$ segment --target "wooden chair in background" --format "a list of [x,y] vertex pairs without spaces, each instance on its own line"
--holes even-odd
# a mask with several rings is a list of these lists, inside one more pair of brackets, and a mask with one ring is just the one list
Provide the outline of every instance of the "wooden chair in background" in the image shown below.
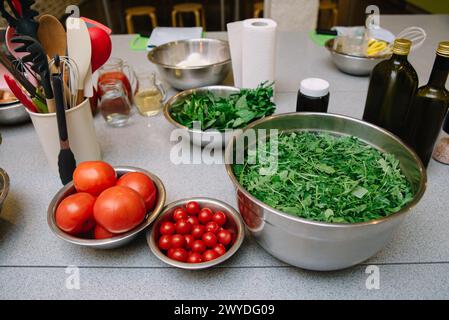
[[254,18],[258,18],[263,17],[264,6],[264,2],[262,1],[258,2],[255,2],[253,6],[253,16]]
[[157,18],[156,13],[156,8],[151,6],[140,6],[138,7],[133,7],[126,9],[125,14],[126,12],[126,22],[127,30],[128,34],[132,34],[135,33],[135,30],[133,22],[133,18],[139,16],[148,16],[150,19],[151,24],[153,29],[158,26]]
[[319,14],[321,17],[323,12],[330,11],[330,12],[332,16],[331,23],[331,27],[336,26],[338,23],[338,4],[336,1],[330,0],[321,0],[320,3],[319,10]]
[[[172,26],[175,27],[177,26],[184,27],[183,14],[189,13],[194,15],[195,19],[195,27],[202,27],[206,31],[205,11],[203,5],[198,3],[184,3],[180,4],[173,5],[172,16]],[[179,25],[178,22],[178,15],[179,17]]]

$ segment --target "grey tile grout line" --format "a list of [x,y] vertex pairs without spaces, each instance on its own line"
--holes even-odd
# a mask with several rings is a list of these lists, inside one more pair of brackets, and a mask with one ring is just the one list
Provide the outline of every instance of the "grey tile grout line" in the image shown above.
[[[382,263],[363,263],[346,269],[349,269],[359,267],[372,265],[381,266],[392,266],[415,265],[444,265],[449,264],[449,261],[438,261],[434,262],[404,262]],[[136,270],[143,269],[141,270],[162,269],[179,269],[174,267],[163,266],[157,267],[159,266],[118,266],[77,266],[81,269],[125,269]],[[285,266],[221,266],[215,267],[215,269],[291,269],[302,269],[293,266],[283,265]],[[19,265],[0,265],[0,269],[14,268],[31,269],[62,269],[68,266],[53,266],[37,265],[33,266]]]

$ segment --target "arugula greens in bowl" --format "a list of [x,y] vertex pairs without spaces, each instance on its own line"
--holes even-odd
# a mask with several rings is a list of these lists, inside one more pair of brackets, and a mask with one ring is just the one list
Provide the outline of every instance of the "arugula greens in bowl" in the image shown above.
[[[257,120],[261,119],[274,113],[276,109],[273,99],[273,84],[263,83],[255,89],[239,89],[234,87],[222,86],[213,86],[183,91],[169,100],[164,107],[164,114],[167,120],[177,127],[187,130],[191,135],[195,133],[203,135],[216,137],[217,141],[221,139],[224,146],[228,139],[224,139],[224,132],[228,132],[236,129],[240,129]],[[202,140],[201,146],[205,146],[210,139]]]

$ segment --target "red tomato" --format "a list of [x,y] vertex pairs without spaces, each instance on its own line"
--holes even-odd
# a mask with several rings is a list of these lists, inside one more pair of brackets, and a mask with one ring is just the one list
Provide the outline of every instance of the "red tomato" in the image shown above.
[[208,262],[206,261],[211,261],[217,259],[219,257],[217,253],[213,250],[208,250],[203,253],[203,261]]
[[206,231],[205,227],[202,225],[194,225],[191,230],[191,232],[192,236],[196,239],[201,239],[201,238]]
[[189,202],[188,202],[186,206],[187,213],[189,213],[191,215],[197,215],[200,211],[200,206],[197,202],[193,201]]
[[218,244],[212,249],[218,254],[216,255],[221,256],[225,254],[226,253],[226,249],[222,244]]
[[227,221],[227,217],[226,214],[220,211],[214,214],[212,218],[212,221],[216,222],[219,226],[223,226],[226,222]]
[[211,232],[206,232],[202,237],[202,239],[205,244],[208,248],[213,248],[217,243],[217,237]]
[[112,166],[104,162],[100,161],[91,161],[89,162],[84,162],[78,165],[73,175],[73,179],[75,187],[78,192],[86,192],[94,196],[98,196],[105,190],[115,185],[116,181],[116,173]]
[[167,252],[167,256],[170,257],[172,256],[174,251],[175,251],[175,248],[170,248]]
[[199,221],[197,217],[193,216],[189,216],[187,220],[192,226],[198,225],[199,223]]
[[201,255],[205,250],[206,252],[206,246],[203,241],[199,240],[195,240],[192,245],[192,252],[200,253]]
[[219,226],[216,222],[212,221],[211,221],[206,224],[206,228],[207,232],[211,232],[215,234],[219,229],[220,228]]
[[100,240],[101,239],[108,239],[112,238],[117,235],[110,232],[98,224],[97,224],[94,229],[94,239]]
[[192,235],[186,235],[184,236],[185,240],[185,245],[187,249],[192,249],[193,241],[194,243],[195,239]]
[[145,204],[141,196],[135,191],[127,187],[115,186],[104,191],[97,199],[94,206],[94,216],[96,221],[109,231],[113,233],[123,233],[131,230],[141,224],[145,217],[146,212],[145,208]]
[[175,232],[175,225],[171,222],[165,222],[163,223],[162,223],[159,230],[160,230],[161,235],[173,235]]
[[188,219],[188,215],[184,208],[176,208],[173,214],[173,220],[176,221],[183,219]]
[[170,258],[177,261],[182,262],[186,262],[188,258],[188,254],[186,250],[182,248],[177,248],[170,252],[172,254],[168,257]]
[[219,230],[221,231],[217,232],[217,236],[218,242],[224,245],[224,246],[228,246],[232,241],[232,237],[231,233],[227,230]]
[[171,247],[174,248],[184,248],[186,244],[186,243],[185,239],[183,235],[176,234],[171,237]]
[[145,203],[147,212],[154,209],[157,198],[157,189],[154,184],[154,183],[146,174],[139,172],[131,172],[122,176],[117,182],[117,186],[121,186],[128,187],[139,193],[142,197]]
[[95,225],[93,210],[95,202],[95,198],[91,195],[87,193],[79,193],[68,196],[60,203],[56,211],[56,225],[62,230],[72,235],[77,235],[82,233],[86,233],[93,229]]
[[198,216],[198,220],[203,224],[207,224],[208,222],[212,220],[213,214],[211,210],[207,208],[203,208],[200,212]]
[[161,236],[158,242],[159,248],[162,250],[169,250],[171,247],[172,242],[171,240],[171,236],[169,235],[164,235],[162,236]]
[[203,262],[202,255],[198,253],[192,252],[189,256],[187,260],[188,263],[196,264],[197,263],[201,263]]
[[187,220],[183,219],[179,220],[175,223],[176,232],[183,235],[190,233],[192,226]]

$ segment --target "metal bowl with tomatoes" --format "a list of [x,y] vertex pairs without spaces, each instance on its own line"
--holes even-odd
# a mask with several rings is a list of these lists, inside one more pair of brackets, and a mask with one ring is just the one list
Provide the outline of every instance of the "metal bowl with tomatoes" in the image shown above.
[[220,264],[232,257],[242,245],[245,235],[243,220],[234,208],[218,200],[207,198],[193,198],[174,202],[166,206],[147,234],[147,242],[152,252],[162,261],[172,266],[189,270],[200,270],[210,268]]
[[[49,205],[47,220],[51,231],[59,238],[65,241],[76,245],[98,249],[114,249],[125,245],[135,239],[138,235],[152,224],[162,210],[166,200],[166,192],[162,181],[154,174],[143,169],[125,166],[112,167],[104,162],[86,162],[79,165],[74,173],[74,180],[62,188],[54,197]],[[132,176],[148,177],[152,182],[152,188],[156,188],[151,195],[145,196],[139,188],[139,181]]]

